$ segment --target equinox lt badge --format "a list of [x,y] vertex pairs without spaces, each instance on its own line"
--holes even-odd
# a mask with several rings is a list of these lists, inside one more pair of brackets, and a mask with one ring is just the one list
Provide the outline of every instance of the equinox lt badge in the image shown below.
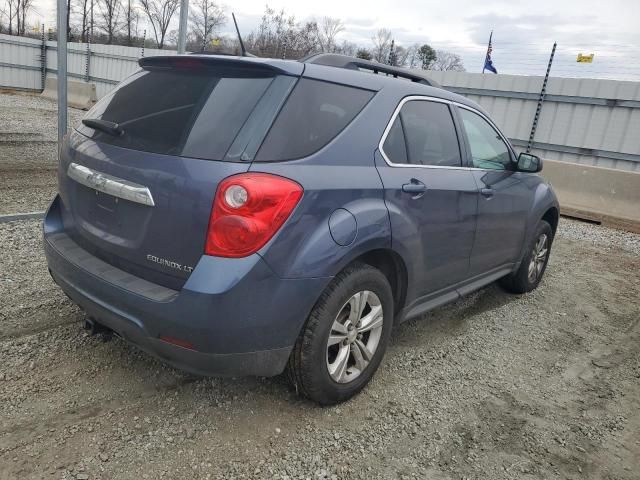
[[184,272],[190,273],[193,271],[193,267],[180,264],[176,262],[155,256],[156,255],[147,254],[146,259],[149,261],[174,269]]

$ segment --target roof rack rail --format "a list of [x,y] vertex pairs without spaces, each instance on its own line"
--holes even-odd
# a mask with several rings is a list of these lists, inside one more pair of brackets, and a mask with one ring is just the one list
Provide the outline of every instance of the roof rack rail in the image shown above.
[[403,78],[417,83],[421,83],[429,86],[440,87],[440,85],[426,76],[409,69],[382,64],[367,60],[340,54],[326,53],[317,53],[306,56],[298,61],[305,63],[315,64],[355,70],[361,70],[370,71],[375,74],[383,74],[397,78]]

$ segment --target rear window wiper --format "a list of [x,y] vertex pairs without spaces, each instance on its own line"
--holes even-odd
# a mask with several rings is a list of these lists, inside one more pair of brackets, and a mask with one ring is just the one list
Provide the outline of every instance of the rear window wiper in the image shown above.
[[120,127],[118,123],[100,119],[83,119],[82,122],[85,126],[98,130],[99,130],[114,136],[120,136],[124,134],[124,131],[122,127]]

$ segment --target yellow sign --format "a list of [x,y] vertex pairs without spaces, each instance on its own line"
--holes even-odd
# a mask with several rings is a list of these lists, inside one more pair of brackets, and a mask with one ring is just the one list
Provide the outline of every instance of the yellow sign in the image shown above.
[[221,44],[221,40],[219,39],[212,39],[211,42],[211,46],[220,46]]
[[589,55],[583,55],[581,52],[577,57],[577,62],[580,63],[592,63],[594,58],[594,54],[592,53]]

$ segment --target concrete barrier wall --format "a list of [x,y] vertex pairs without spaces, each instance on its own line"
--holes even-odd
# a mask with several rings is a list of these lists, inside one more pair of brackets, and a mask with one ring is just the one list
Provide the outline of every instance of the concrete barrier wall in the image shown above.
[[[88,83],[71,80],[67,80],[67,94],[69,106],[80,109],[87,110],[93,106],[97,100],[96,87],[95,83]],[[57,78],[50,78],[52,77],[46,79],[45,88],[41,95],[46,98],[57,100]]]
[[563,214],[600,222],[616,227],[638,232],[640,233],[640,172],[627,172],[611,169],[550,160],[544,160],[542,176],[551,183],[558,196]]

